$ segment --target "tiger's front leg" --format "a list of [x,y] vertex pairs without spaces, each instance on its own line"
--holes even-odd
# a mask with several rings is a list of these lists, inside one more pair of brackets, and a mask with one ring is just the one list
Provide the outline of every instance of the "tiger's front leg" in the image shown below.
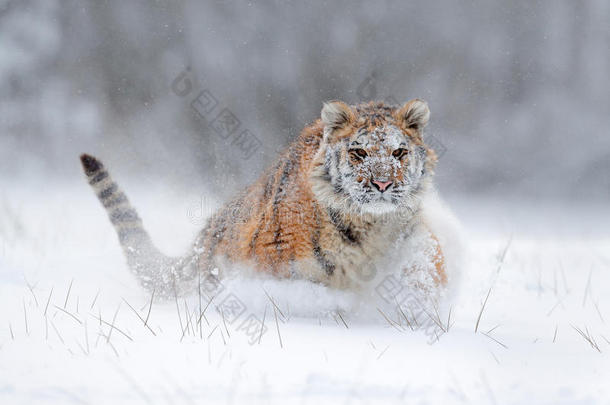
[[411,288],[427,295],[434,295],[447,285],[448,279],[445,260],[439,240],[427,227],[422,226],[406,239],[402,248],[401,274],[403,279],[403,283],[407,285]]
[[432,270],[432,277],[435,283],[439,286],[445,287],[447,284],[447,276],[444,256],[441,248],[440,243],[435,235],[430,232],[430,240],[431,244],[429,252],[430,260],[434,267]]

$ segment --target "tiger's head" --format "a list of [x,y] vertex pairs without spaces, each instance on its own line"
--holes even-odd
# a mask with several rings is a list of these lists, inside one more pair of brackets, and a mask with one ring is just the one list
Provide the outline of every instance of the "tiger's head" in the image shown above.
[[405,210],[412,211],[417,208],[420,196],[427,187],[436,161],[436,154],[423,143],[423,130],[429,120],[430,112],[426,102],[415,98],[400,107],[388,106],[379,102],[349,106],[339,101],[325,103],[321,113],[321,123],[323,127],[323,138],[312,170],[312,187],[317,198],[328,205],[343,211],[366,214],[379,215]]

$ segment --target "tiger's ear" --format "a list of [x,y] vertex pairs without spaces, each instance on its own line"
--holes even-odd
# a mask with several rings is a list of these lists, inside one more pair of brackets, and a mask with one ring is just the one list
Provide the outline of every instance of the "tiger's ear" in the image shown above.
[[323,104],[323,107],[321,113],[321,118],[325,128],[325,135],[339,129],[344,128],[355,120],[354,114],[351,108],[341,101],[331,101]]
[[403,124],[407,128],[414,129],[420,133],[427,124],[430,117],[430,111],[426,102],[419,99],[414,99],[407,102],[397,111],[397,117]]

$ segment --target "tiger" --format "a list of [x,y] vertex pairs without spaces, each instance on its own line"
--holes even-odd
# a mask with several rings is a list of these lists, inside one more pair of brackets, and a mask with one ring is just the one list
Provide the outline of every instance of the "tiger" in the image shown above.
[[[394,265],[390,262],[417,235],[425,235],[421,253],[429,264],[424,271],[435,286],[445,287],[448,279],[445,260],[439,241],[428,225],[423,213],[425,196],[434,190],[433,173],[438,159],[433,149],[424,143],[423,132],[430,118],[429,104],[418,98],[400,105],[389,105],[378,101],[349,105],[341,101],[324,102],[319,118],[303,129],[259,179],[214,213],[196,237],[187,253],[179,257],[167,257],[153,243],[138,214],[100,160],[88,154],[81,154],[80,159],[86,176],[115,229],[129,267],[142,286],[158,296],[170,297],[194,291],[202,278],[220,280],[241,268],[273,278],[307,280],[333,289],[356,290],[367,284],[381,267]],[[402,272],[407,275],[412,269],[405,268]]]

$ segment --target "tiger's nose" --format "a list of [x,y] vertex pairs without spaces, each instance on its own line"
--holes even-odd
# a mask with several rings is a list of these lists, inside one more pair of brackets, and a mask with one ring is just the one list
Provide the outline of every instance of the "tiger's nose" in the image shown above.
[[378,190],[383,193],[392,183],[392,181],[385,181],[371,180],[371,182],[375,187]]

